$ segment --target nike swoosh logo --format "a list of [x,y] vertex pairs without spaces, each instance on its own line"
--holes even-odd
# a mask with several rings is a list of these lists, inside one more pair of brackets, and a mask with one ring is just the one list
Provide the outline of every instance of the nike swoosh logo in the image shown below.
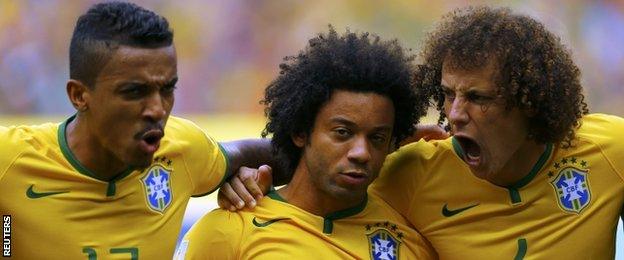
[[70,191],[64,191],[46,192],[37,192],[33,190],[34,185],[32,185],[27,189],[26,194],[27,197],[32,199],[36,199],[53,195],[55,195],[64,193],[68,193]]
[[442,215],[446,217],[450,217],[460,213],[466,210],[470,209],[479,205],[479,203],[465,207],[451,210],[447,208],[447,204],[444,205],[442,209]]
[[276,222],[283,220],[287,220],[289,218],[282,218],[272,219],[265,222],[261,223],[256,220],[256,217],[254,217],[252,221],[253,224],[257,227],[265,227],[270,225]]

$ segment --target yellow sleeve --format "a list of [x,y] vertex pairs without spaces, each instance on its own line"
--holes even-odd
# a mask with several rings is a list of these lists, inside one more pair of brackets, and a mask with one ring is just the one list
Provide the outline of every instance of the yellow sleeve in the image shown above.
[[225,179],[228,165],[228,159],[226,153],[214,139],[207,134],[198,126],[191,121],[179,118],[171,117],[169,124],[172,123],[172,129],[177,132],[172,138],[184,137],[183,143],[179,138],[176,142],[181,142],[183,146],[184,157],[184,161],[189,171],[188,173],[193,184],[192,196],[202,196],[212,192],[218,188]]
[[369,191],[380,197],[402,215],[408,218],[411,206],[413,205],[413,201],[417,195],[416,191],[421,182],[419,179],[424,173],[422,157],[426,151],[431,150],[432,145],[422,140],[421,141],[409,144],[400,148],[396,151],[388,156],[385,161],[379,176],[370,187]]
[[217,209],[202,217],[198,222],[196,222],[183,239],[174,257],[176,259],[213,259],[217,260],[236,259],[240,259],[240,247],[243,236],[243,229],[244,227],[242,218],[239,213],[226,211],[227,210]]

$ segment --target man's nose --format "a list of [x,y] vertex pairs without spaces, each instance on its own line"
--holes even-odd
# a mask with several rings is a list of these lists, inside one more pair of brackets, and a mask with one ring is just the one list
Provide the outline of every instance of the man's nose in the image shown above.
[[159,92],[155,92],[146,99],[145,103],[145,107],[143,112],[143,116],[148,119],[152,121],[157,122],[165,119],[167,115],[166,102],[163,96]]
[[351,160],[361,164],[366,163],[371,159],[370,146],[370,145],[366,137],[367,136],[358,136],[353,142],[347,156],[349,160]]
[[469,121],[469,117],[466,109],[468,104],[465,99],[466,98],[461,97],[457,97],[451,102],[447,117],[452,127],[456,127],[464,125]]

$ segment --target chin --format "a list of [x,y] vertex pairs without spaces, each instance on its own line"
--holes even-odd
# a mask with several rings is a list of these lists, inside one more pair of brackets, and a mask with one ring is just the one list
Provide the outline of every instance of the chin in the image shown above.
[[152,164],[153,160],[153,156],[151,155],[147,157],[143,156],[142,158],[138,158],[128,163],[134,168],[139,169],[144,169],[148,167]]
[[362,189],[348,189],[341,187],[339,189],[333,192],[334,197],[337,199],[344,201],[360,201],[366,197],[366,189],[360,190]]

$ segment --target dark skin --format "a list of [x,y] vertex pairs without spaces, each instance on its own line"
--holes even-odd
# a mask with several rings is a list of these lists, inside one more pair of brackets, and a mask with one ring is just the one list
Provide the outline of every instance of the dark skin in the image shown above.
[[291,182],[277,192],[289,203],[316,215],[323,216],[336,211],[355,206],[365,199],[367,192],[367,188],[377,176],[386,156],[391,151],[392,131],[394,120],[394,107],[392,101],[387,97],[373,93],[363,93],[335,90],[327,103],[321,107],[316,117],[314,125],[309,134],[301,134],[292,136],[294,144],[302,149],[302,156],[294,172]]
[[[272,168],[266,165],[257,168],[241,167],[239,171],[231,178],[229,182],[224,183],[221,187],[218,194],[218,204],[221,208],[235,211],[244,207],[252,208],[256,206],[256,199],[260,199],[262,195],[268,193],[271,183],[274,185],[283,185],[288,183],[285,169],[277,168],[278,170],[274,172],[275,179],[273,181],[271,173]],[[400,145],[405,145],[412,142],[416,142],[422,139],[427,140],[441,140],[449,137],[449,133],[438,125],[432,124],[424,124],[422,125],[417,125],[414,135],[402,141]],[[249,190],[244,187],[251,186],[243,184],[252,181],[256,182],[260,190]]]
[[[172,45],[159,48],[142,48],[126,46],[119,46],[111,52],[107,62],[96,77],[94,86],[88,86],[77,80],[69,80],[67,84],[67,94],[74,107],[78,110],[76,118],[68,124],[66,135],[70,149],[81,164],[91,171],[95,178],[106,181],[111,180],[128,168],[142,169],[150,165],[164,135],[164,129],[175,100],[174,92],[178,79],[175,47]],[[229,162],[228,177],[235,170],[242,166],[259,167],[263,163],[271,163],[271,146],[268,140],[239,140],[221,144],[228,154]],[[245,187],[256,196],[262,197],[261,190],[254,181],[242,179]]]
[[174,46],[152,49],[119,46],[111,55],[109,60],[96,77],[94,86],[87,86],[76,80],[70,80],[67,84],[67,92],[71,102],[78,111],[76,118],[68,126],[66,135],[70,148],[79,161],[99,179],[110,180],[129,167],[142,169],[149,166],[164,134],[164,127],[172,109],[175,99],[173,93],[177,79],[177,61]]

